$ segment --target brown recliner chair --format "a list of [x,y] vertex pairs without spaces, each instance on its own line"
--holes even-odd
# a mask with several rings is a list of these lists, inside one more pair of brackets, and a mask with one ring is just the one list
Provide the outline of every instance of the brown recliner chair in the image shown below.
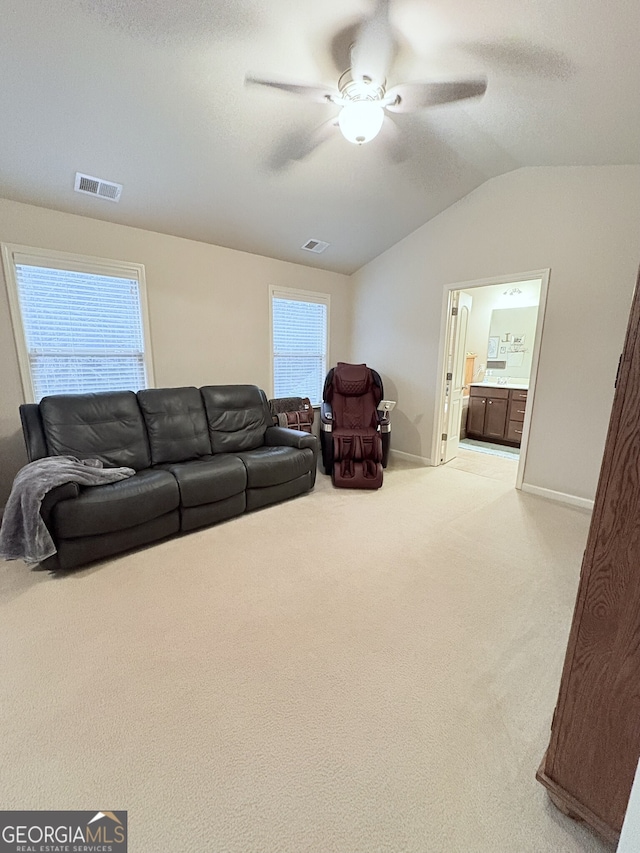
[[389,447],[390,427],[388,416],[377,408],[383,397],[383,387],[379,374],[364,364],[352,364],[340,362],[327,375],[324,386],[321,413],[321,443],[324,469],[327,474],[331,474],[335,486],[344,488],[377,489],[383,484],[383,467],[386,467]]

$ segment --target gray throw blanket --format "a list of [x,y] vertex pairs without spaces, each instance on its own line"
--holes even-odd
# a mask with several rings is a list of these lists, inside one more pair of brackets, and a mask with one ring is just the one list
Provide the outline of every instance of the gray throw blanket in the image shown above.
[[40,509],[44,496],[55,487],[72,482],[85,486],[92,486],[119,481],[136,474],[133,469],[125,467],[104,469],[102,461],[95,459],[82,460],[69,456],[44,457],[26,465],[17,474],[5,509],[0,532],[0,558],[7,560],[21,559],[28,563],[38,563],[56,553],[56,547],[40,515]]

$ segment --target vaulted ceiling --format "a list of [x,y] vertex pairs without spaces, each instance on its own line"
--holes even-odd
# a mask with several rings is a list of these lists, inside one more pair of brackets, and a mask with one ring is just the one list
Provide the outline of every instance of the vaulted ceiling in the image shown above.
[[[387,83],[487,75],[488,86],[485,97],[395,117],[404,148],[402,156],[391,153],[382,136],[363,146],[352,145],[338,133],[303,158],[308,134],[339,111],[335,105],[308,101],[283,92],[244,85],[247,72],[333,86],[349,64],[349,46],[362,20],[372,12],[376,0],[76,0],[0,0],[0,195],[7,198],[347,273],[351,272],[492,177],[523,166],[628,164],[640,162],[640,17],[636,0],[553,0],[391,0],[390,13],[396,48]],[[73,192],[76,171],[124,184],[118,204]],[[310,237],[331,243],[322,255],[309,254],[300,248]]]

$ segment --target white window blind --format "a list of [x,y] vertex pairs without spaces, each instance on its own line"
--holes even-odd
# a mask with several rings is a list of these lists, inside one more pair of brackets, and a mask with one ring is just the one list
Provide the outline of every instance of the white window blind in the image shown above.
[[293,396],[310,397],[312,404],[319,404],[322,398],[322,390],[326,373],[327,356],[328,296],[308,294],[308,298],[288,298],[286,291],[274,291],[272,295],[272,318],[274,393],[275,398]]
[[114,274],[90,271],[92,264],[86,263],[87,270],[64,269],[64,260],[58,256],[52,257],[50,266],[41,256],[31,261],[27,255],[13,252],[12,259],[20,322],[24,339],[23,356],[27,363],[33,398],[37,402],[44,396],[52,394],[117,390],[137,390],[148,387],[147,362],[145,355],[145,335],[140,281],[134,267],[128,270],[114,266]]

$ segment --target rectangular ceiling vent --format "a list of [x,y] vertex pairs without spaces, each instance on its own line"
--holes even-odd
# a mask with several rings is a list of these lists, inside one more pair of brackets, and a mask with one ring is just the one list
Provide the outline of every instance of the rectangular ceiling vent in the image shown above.
[[304,244],[301,248],[308,251],[316,253],[322,253],[329,245],[329,243],[323,241],[311,239]]
[[88,194],[116,202],[120,200],[122,189],[122,185],[80,173],[76,173],[74,190],[78,192]]

